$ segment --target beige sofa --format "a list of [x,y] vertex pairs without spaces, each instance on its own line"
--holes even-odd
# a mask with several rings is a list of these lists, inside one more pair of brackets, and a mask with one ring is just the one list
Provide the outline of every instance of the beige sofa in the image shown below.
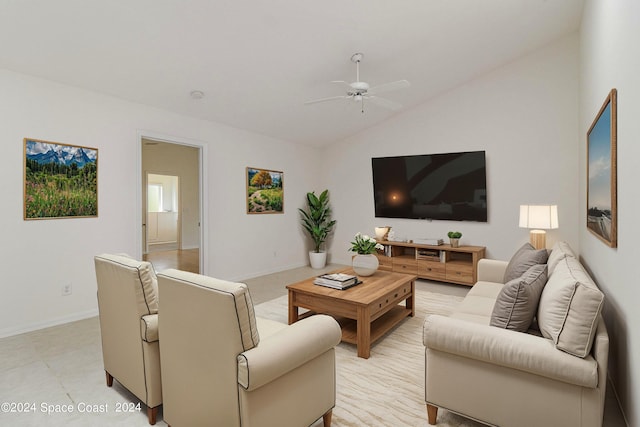
[[335,347],[341,340],[341,331],[337,322],[329,316],[315,315],[291,325],[287,325],[255,317],[250,295],[246,285],[224,281],[192,273],[169,269],[158,274],[161,317],[159,321],[164,420],[173,427],[212,426],[264,426],[295,427],[308,426],[323,417],[325,427],[329,427],[336,396]]
[[600,313],[603,301],[602,295],[566,243],[560,241],[550,252],[547,267],[548,279],[542,290],[536,314],[537,324],[526,333],[490,326],[495,303],[501,292],[508,262],[484,259],[478,264],[478,280],[466,297],[449,317],[434,315],[425,319],[423,340],[425,347],[425,395],[429,424],[435,424],[439,407],[488,424],[502,426],[602,426],[607,372],[609,338]]

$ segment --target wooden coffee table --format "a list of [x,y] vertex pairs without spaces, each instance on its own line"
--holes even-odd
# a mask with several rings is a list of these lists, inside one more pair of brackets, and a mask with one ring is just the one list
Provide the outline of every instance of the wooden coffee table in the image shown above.
[[[342,341],[357,345],[357,357],[369,358],[371,344],[377,340],[406,317],[415,315],[415,301],[414,296],[416,275],[382,271],[377,271],[373,276],[359,278],[363,283],[346,290],[338,290],[313,284],[315,277],[287,286],[289,298],[288,322],[291,324],[314,313],[330,314],[340,323],[342,331]],[[349,274],[355,274],[351,268],[334,271]],[[308,308],[309,312],[299,315],[298,308]],[[404,306],[398,304],[405,300]]]

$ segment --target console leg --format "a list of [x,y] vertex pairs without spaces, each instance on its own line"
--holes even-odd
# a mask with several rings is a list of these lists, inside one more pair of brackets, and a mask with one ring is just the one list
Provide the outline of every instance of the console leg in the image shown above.
[[106,378],[106,383],[108,387],[112,387],[113,383],[113,377],[106,371],[105,370]]

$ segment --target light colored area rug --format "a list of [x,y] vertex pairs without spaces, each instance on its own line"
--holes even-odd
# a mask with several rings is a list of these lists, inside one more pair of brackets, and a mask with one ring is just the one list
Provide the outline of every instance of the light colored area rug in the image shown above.
[[[424,396],[424,347],[422,343],[422,325],[427,314],[441,314],[446,315],[464,298],[417,290],[416,295],[416,317],[406,319],[373,345],[369,359],[358,358],[355,345],[341,343],[337,348],[337,399],[333,414],[332,427],[372,427],[376,426],[403,427],[428,426]],[[255,306],[256,316],[287,323],[288,297],[284,296]],[[438,413],[437,425],[443,427],[476,427],[480,424],[447,411],[440,409]],[[313,426],[321,426],[321,421]]]

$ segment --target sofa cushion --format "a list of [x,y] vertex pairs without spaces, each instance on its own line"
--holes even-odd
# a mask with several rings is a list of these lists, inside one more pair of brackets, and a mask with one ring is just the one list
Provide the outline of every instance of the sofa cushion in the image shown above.
[[521,277],[512,280],[506,283],[503,287],[495,302],[491,318],[490,325],[500,328],[514,330],[520,332],[526,332],[529,328],[536,313],[538,307],[539,299],[547,279],[547,266],[544,264],[536,264],[528,269]]
[[570,354],[583,358],[589,354],[604,301],[604,295],[595,285],[578,260],[566,255],[563,259],[559,260],[542,293],[537,316],[538,325],[543,336],[552,339],[557,348]]
[[526,243],[515,253],[509,262],[506,269],[503,281],[504,284],[525,274],[530,267],[537,264],[546,264],[548,256],[546,249],[536,250],[530,243]]
[[570,247],[565,241],[560,241],[555,243],[550,253],[547,261],[548,267],[548,275],[550,276],[553,272],[559,261],[566,257],[570,257],[577,258],[574,253]]
[[497,296],[504,285],[500,283],[478,281],[467,294],[463,301],[459,303],[451,314],[451,317],[485,325],[489,325],[494,304]]

